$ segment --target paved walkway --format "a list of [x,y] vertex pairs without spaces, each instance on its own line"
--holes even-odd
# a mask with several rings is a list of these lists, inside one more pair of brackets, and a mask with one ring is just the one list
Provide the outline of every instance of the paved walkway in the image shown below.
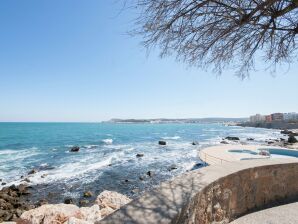
[[298,207],[298,202],[294,203],[293,203],[281,206],[274,207],[269,209],[261,210],[262,211],[252,213],[239,218],[232,222],[230,223],[233,224],[297,224],[298,222],[298,213],[297,215]]
[[[199,151],[199,158],[210,165],[227,163],[228,162],[233,162],[242,160],[259,159],[270,159],[270,157],[269,156],[259,155],[259,153],[258,149],[275,148],[280,149],[281,147],[268,146],[256,145],[246,145],[236,144],[234,145],[231,144],[227,145],[222,145],[210,147],[203,149]],[[230,152],[233,151],[235,152]],[[282,157],[284,156],[279,156]]]

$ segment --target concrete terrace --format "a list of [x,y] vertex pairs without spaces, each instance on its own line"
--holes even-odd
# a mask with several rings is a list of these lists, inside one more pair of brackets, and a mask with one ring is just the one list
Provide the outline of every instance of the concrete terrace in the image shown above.
[[[189,172],[175,178],[171,181],[163,183],[158,187],[150,192],[146,193],[141,197],[133,201],[100,222],[102,224],[112,223],[115,224],[126,223],[137,224],[196,223],[219,223],[224,224],[236,220],[241,224],[241,218],[250,213],[280,205],[296,202],[298,201],[298,158],[289,159],[261,159],[230,162],[208,166],[201,169]],[[259,219],[253,223],[267,223]],[[269,211],[271,211],[278,216],[274,209]]]
[[[280,149],[281,147],[270,146],[256,145],[246,145],[236,144],[234,145],[230,144],[228,145],[222,145],[210,147],[203,149],[199,151],[199,155],[200,159],[210,165],[228,163],[226,162],[231,162],[240,161],[244,159],[268,159],[271,157],[262,155],[258,155],[258,149],[274,149],[272,148]],[[250,154],[251,153],[233,152],[228,152],[231,150],[248,150],[256,153],[256,155]],[[289,150],[291,149],[286,149]]]

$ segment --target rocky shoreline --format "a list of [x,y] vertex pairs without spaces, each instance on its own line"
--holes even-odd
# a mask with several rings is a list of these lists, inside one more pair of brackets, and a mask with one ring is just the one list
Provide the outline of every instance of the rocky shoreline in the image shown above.
[[[127,199],[126,202],[131,200],[127,197],[119,193],[108,191],[109,192],[103,190],[99,191],[88,190],[82,193],[80,200],[75,200],[71,197],[59,198],[59,200],[51,200],[51,198],[55,197],[55,191],[52,191],[42,197],[39,191],[40,186],[37,185],[29,186],[30,182],[30,176],[39,172],[38,170],[32,169],[27,176],[21,176],[22,183],[18,186],[12,185],[13,186],[3,187],[0,191],[0,223],[4,221],[18,221],[28,219],[28,211],[33,211],[34,215],[30,215],[33,217],[38,214],[44,214],[44,216],[48,216],[44,211],[52,211],[53,214],[61,210],[65,212],[64,216],[69,218],[63,222],[65,223],[88,223],[88,220],[83,218],[80,222],[75,219],[81,219],[66,212],[67,210],[82,213],[81,217],[90,217],[83,214],[87,213],[92,213],[91,217],[95,217],[91,223],[93,223],[109,214],[120,207],[111,205],[111,209],[106,209],[102,210],[103,206],[98,203],[100,197],[106,198],[110,198],[109,200],[119,201],[123,198]],[[284,130],[280,132],[285,136],[284,138],[268,139],[263,143],[267,145],[277,146],[295,149],[298,149],[298,142],[297,140],[298,132],[291,130]],[[246,144],[254,142],[254,138],[247,138],[244,143],[243,140],[235,136],[229,136],[222,139],[221,144]],[[153,171],[149,171],[143,175],[139,177],[139,181],[143,181],[146,179],[152,179],[155,175]],[[177,169],[177,166],[173,164],[172,166],[168,167],[168,172]],[[135,155],[138,159],[144,157],[144,153],[139,153]],[[124,186],[131,182],[128,178],[123,181]],[[157,143],[161,145],[165,145],[168,143],[164,141]],[[199,145],[199,142],[193,142],[192,145]],[[35,222],[28,222],[31,223],[42,223],[37,221]],[[4,186],[5,184],[1,179],[0,181]],[[136,195],[137,188],[135,189],[134,194]],[[64,204],[55,204],[63,202],[64,200]],[[99,194],[98,198],[95,194]],[[123,203],[118,202],[122,205]],[[112,189],[117,191],[117,189]]]
[[[48,224],[53,223],[76,224],[90,224],[97,223],[102,219],[117,210],[122,206],[130,202],[132,200],[126,196],[116,192],[108,191],[104,191],[99,195],[97,197],[90,207],[79,207],[71,203],[57,204],[49,204],[45,201],[39,204],[31,205],[26,202],[21,200],[21,196],[28,194],[28,187],[21,185],[17,187],[13,185],[14,186],[7,187],[1,190],[0,195],[1,196],[0,203],[0,223],[10,221],[21,224]],[[86,197],[90,197],[90,192],[86,192]]]

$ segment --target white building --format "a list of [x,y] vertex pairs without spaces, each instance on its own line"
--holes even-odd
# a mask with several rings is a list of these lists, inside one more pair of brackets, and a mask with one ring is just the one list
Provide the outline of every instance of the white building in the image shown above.
[[289,112],[291,113],[285,113],[283,114],[284,118],[284,120],[298,120],[298,113],[294,112]]
[[264,115],[259,114],[255,114],[257,115],[250,116],[250,122],[254,123],[259,122],[265,122],[266,119]]

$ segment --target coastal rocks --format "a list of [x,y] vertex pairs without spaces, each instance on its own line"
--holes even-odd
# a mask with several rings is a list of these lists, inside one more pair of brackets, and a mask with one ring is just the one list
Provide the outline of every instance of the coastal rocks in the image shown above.
[[122,206],[130,202],[131,200],[131,199],[119,193],[110,191],[104,191],[96,198],[95,205],[96,203],[99,207],[100,208],[102,217],[104,217],[110,214],[121,207]]
[[177,169],[179,168],[174,164],[172,164],[169,168],[168,166],[168,171],[171,171]]
[[226,141],[224,140],[219,143],[223,144],[230,144]]
[[92,197],[93,195],[94,194],[90,191],[85,191],[87,192],[84,192],[83,196],[87,198],[88,197]]
[[21,215],[21,219],[26,220],[27,220],[32,224],[46,224],[59,223],[63,223],[67,221],[70,217],[74,217],[78,218],[81,217],[80,209],[75,205],[57,204],[55,205],[43,205],[40,207],[25,212]]
[[297,143],[298,141],[293,135],[290,135],[288,139],[288,143],[292,143],[290,144],[294,143]]
[[29,175],[31,175],[37,173],[37,170],[35,169],[33,169],[29,171],[28,174]]
[[235,141],[239,141],[240,140],[239,137],[238,137],[229,136],[225,138],[226,140]]
[[64,204],[74,204],[74,202],[72,198],[65,198],[64,200]]
[[144,154],[143,153],[139,153],[135,155],[137,156],[135,157],[139,158],[144,156]]
[[149,177],[153,177],[154,175],[153,171],[149,171],[146,173]]
[[73,146],[70,150],[70,152],[79,152],[80,148],[81,147],[75,146]]
[[293,131],[285,129],[286,130],[282,130],[281,133],[282,134],[296,136],[298,136],[298,132]]
[[157,144],[162,145],[166,145],[166,141],[161,140],[157,142],[159,143]]
[[247,141],[254,141],[254,138],[247,138]]
[[195,141],[194,142],[193,140],[192,145],[199,145],[199,142]]
[[[90,207],[83,207],[79,208],[78,206],[70,204],[48,204],[29,211],[24,212],[21,216],[21,221],[26,221],[31,224],[51,224],[55,223],[72,224],[92,224],[98,222],[103,218],[112,213],[118,209],[122,206],[130,202],[132,200],[127,197],[123,195],[116,192],[104,191],[97,198],[94,205]],[[89,203],[87,201],[85,204]]]
[[22,184],[18,186],[12,185],[13,186],[3,188],[0,192],[0,223],[4,221],[14,221],[18,219],[25,210],[30,210],[28,209],[34,208],[34,206],[24,202],[21,200],[21,196],[29,194],[28,189],[29,188],[25,185]]

